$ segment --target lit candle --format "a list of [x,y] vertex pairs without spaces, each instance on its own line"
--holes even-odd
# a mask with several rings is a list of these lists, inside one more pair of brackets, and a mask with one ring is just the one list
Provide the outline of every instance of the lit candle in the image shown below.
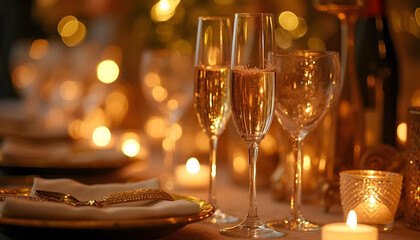
[[394,217],[389,208],[385,205],[377,201],[373,194],[369,196],[368,202],[364,202],[359,204],[354,210],[357,213],[359,222],[365,223],[368,224],[386,224],[392,222],[393,222]]
[[334,223],[325,225],[322,229],[322,240],[335,240],[339,239],[342,240],[355,240],[353,239],[362,240],[378,240],[378,232],[377,228],[367,225],[361,224],[357,224],[357,217],[355,211],[351,210],[348,215],[347,223]]
[[209,182],[210,174],[210,169],[208,165],[201,165],[196,158],[190,158],[185,165],[181,165],[176,167],[175,172],[176,183],[181,187],[193,189],[203,188],[208,186]]

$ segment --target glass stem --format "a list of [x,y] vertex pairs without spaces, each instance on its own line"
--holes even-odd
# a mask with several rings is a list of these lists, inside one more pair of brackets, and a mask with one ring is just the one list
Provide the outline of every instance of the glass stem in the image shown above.
[[258,143],[254,142],[248,144],[249,156],[249,195],[248,218],[252,219],[253,221],[257,221],[258,219],[257,207],[256,192],[256,166],[258,151]]
[[293,153],[294,157],[293,178],[293,182],[291,196],[291,202],[290,206],[291,210],[290,214],[292,219],[298,219],[302,218],[301,207],[301,193],[302,171],[302,167],[301,144],[301,138],[297,137],[293,137]]
[[216,195],[215,187],[216,181],[216,158],[217,146],[218,136],[213,134],[210,138],[210,149],[209,153],[210,167],[210,175],[209,194],[209,201],[217,210]]

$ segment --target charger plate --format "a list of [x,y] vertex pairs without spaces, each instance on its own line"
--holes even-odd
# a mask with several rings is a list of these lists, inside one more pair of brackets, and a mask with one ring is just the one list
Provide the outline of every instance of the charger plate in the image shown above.
[[[198,214],[181,216],[158,218],[127,220],[48,220],[38,219],[8,218],[0,217],[0,232],[12,239],[18,238],[25,239],[29,239],[37,236],[43,239],[68,239],[83,236],[85,240],[91,237],[95,239],[154,239],[162,237],[178,230],[188,224],[200,221],[209,217],[214,213],[215,209],[210,203],[191,196],[186,196],[171,194],[176,201],[181,199],[196,203],[200,206],[201,211]],[[29,196],[31,188],[5,188],[7,189],[0,189],[0,195],[11,195]]]

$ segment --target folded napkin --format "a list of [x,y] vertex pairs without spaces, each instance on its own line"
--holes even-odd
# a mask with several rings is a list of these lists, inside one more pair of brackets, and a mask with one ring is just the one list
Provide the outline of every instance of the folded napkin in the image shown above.
[[[119,204],[101,208],[88,206],[77,207],[63,203],[46,201],[41,202],[25,199],[6,197],[0,208],[1,217],[20,218],[45,219],[68,220],[120,220],[171,217],[196,214],[200,212],[200,208],[198,204],[186,200],[164,201],[141,201]],[[160,187],[157,179],[153,179],[134,183],[124,184],[115,183],[109,184],[104,184],[86,185],[70,179],[51,179],[35,178],[31,192],[31,196],[35,196],[35,190],[40,190],[55,191],[70,194],[82,201],[93,200],[101,200],[105,196],[117,192],[139,189],[152,188],[156,189]]]

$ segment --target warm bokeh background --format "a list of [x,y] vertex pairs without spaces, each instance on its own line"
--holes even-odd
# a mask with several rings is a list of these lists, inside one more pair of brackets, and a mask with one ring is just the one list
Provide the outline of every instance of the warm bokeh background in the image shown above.
[[[310,0],[281,1],[276,0],[90,0],[1,0],[0,5],[0,54],[0,98],[5,99],[22,99],[26,104],[29,112],[35,112],[47,103],[50,107],[43,117],[52,124],[66,114],[75,115],[68,125],[70,135],[75,138],[89,138],[97,126],[104,125],[111,129],[132,129],[140,133],[142,157],[159,156],[164,127],[162,117],[146,100],[140,85],[140,56],[145,49],[167,48],[192,53],[194,52],[198,16],[215,15],[233,16],[235,12],[273,12],[276,19],[276,41],[278,49],[340,50],[340,25],[337,17],[315,11]],[[398,108],[398,123],[406,122],[406,108],[411,105],[420,106],[420,8],[419,0],[388,0],[386,12],[397,53],[400,70]],[[178,142],[175,161],[183,164],[189,157],[196,157],[202,162],[207,162],[208,140],[200,128],[191,103],[178,124]],[[246,147],[237,135],[232,122],[219,141],[219,161],[235,167],[244,176],[235,180],[247,182],[246,155],[235,155],[236,147],[245,152]],[[278,122],[274,122],[270,133],[261,146],[261,155],[268,159],[266,164],[261,163],[260,171],[269,171],[258,184],[267,185],[278,161],[277,147],[291,139],[285,139]],[[307,142],[317,142],[312,134]],[[317,165],[322,164],[319,158]]]

